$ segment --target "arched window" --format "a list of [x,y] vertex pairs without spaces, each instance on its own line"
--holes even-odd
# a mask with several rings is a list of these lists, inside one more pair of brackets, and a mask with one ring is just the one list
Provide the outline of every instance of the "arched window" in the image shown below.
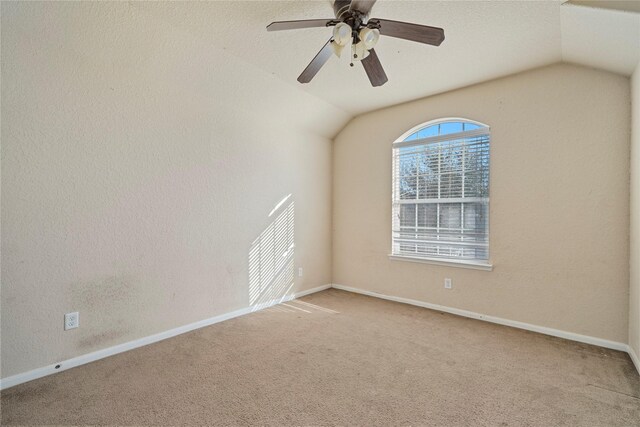
[[449,119],[429,122],[408,131],[393,144],[393,201],[392,256],[439,262],[454,263],[489,268],[489,167],[490,128],[484,124],[464,119]]

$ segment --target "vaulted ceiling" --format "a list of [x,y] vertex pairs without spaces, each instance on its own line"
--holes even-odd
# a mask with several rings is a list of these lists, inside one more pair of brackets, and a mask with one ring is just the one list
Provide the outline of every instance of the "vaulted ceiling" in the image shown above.
[[383,36],[376,49],[390,81],[382,87],[372,88],[360,63],[351,69],[348,57],[332,57],[311,83],[304,85],[297,83],[296,78],[332,34],[329,28],[320,28],[266,33],[265,28],[271,21],[333,17],[331,1],[239,1],[200,3],[134,3],[134,7],[206,38],[210,45],[240,59],[245,65],[270,75],[342,110],[348,116],[439,93],[560,61],[566,61],[599,68],[630,76],[640,59],[640,14],[624,6],[624,2],[616,2],[621,7],[601,8],[599,2],[577,1],[573,4],[564,0],[534,1],[409,1],[379,0],[373,9],[371,16],[444,27],[446,38],[439,48]]

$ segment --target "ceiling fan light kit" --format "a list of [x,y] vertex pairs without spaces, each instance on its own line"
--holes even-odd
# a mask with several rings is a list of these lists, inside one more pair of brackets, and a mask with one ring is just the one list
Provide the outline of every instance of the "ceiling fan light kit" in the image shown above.
[[444,39],[444,30],[440,28],[389,20],[374,18],[369,19],[369,14],[376,0],[335,0],[333,7],[336,19],[321,19],[272,22],[267,27],[267,31],[276,31],[320,27],[334,27],[332,36],[297,79],[301,83],[309,83],[333,54],[339,57],[346,46],[351,42],[351,67],[354,60],[361,62],[370,81],[373,86],[380,86],[389,81],[374,49],[381,35],[393,37],[435,46],[439,46]]

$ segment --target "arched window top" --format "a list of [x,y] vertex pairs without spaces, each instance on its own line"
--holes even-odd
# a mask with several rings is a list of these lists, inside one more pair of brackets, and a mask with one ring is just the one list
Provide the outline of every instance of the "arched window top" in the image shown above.
[[466,119],[454,118],[456,119],[441,119],[424,123],[413,128],[401,136],[396,142],[409,141],[413,140],[446,135],[470,131],[484,128],[488,128],[488,126],[478,122]]

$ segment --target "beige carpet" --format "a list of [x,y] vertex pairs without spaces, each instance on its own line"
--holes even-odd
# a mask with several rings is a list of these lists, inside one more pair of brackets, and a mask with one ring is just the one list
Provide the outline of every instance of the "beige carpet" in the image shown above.
[[430,425],[636,426],[640,425],[640,379],[627,354],[501,326],[335,290],[329,290],[288,303],[8,389],[1,394],[2,424],[243,425]]

